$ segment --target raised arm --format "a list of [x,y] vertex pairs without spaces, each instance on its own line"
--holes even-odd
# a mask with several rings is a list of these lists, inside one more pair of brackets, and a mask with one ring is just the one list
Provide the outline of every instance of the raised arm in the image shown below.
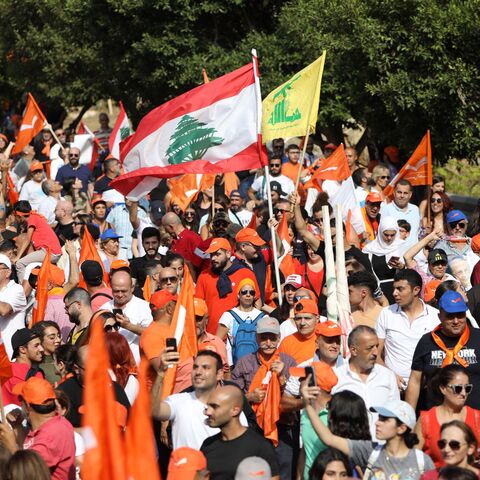
[[298,193],[294,193],[289,196],[289,200],[294,206],[294,214],[295,226],[298,233],[302,236],[305,241],[312,249],[312,250],[317,251],[320,245],[320,240],[311,232],[307,229],[307,224],[303,218],[300,207],[300,199]]
[[152,398],[152,413],[153,417],[161,421],[169,420],[171,413],[171,408],[167,402],[162,401],[163,387],[163,383],[165,375],[170,365],[178,364],[179,357],[179,353],[173,351],[173,347],[168,347],[160,354],[160,364],[157,373],[157,377],[152,388],[151,394]]
[[421,250],[431,242],[440,240],[440,230],[435,230],[425,237],[420,241],[414,244],[404,255],[405,262],[408,268],[415,268],[417,263],[414,258]]

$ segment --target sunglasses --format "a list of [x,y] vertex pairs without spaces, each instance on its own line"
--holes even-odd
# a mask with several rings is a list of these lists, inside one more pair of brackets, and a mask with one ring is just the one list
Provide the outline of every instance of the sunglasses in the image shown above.
[[272,164],[271,162],[270,167],[273,168],[278,168],[282,165],[280,163],[276,164]]
[[186,212],[185,211],[184,216],[192,216],[192,218],[195,214],[194,212]]
[[388,176],[381,176],[377,178],[383,179],[387,179],[388,180],[392,177]]
[[446,386],[451,389],[453,393],[457,395],[461,394],[464,389],[467,396],[468,395],[472,392],[473,386],[472,384],[450,384]]
[[31,173],[33,174],[43,173],[43,170],[41,169],[37,170],[36,170]]
[[458,221],[460,222],[456,222],[450,223],[450,227],[453,229],[457,228],[458,227],[464,229],[462,228],[466,228],[466,222],[462,221]]
[[172,277],[166,277],[161,279],[161,283],[164,284],[170,283],[174,283],[178,281],[178,277],[174,276],[170,276]]
[[104,326],[104,331],[106,332],[117,331],[119,330],[121,326],[119,322],[115,322],[113,325],[109,324]]
[[456,440],[452,440],[448,441],[443,439],[437,440],[437,444],[440,450],[446,449],[447,444],[452,451],[457,451],[465,444]]
[[216,213],[223,212],[226,211],[222,208],[215,208],[214,211]]
[[284,213],[288,211],[289,210],[284,209],[276,208],[272,210],[274,211],[273,212],[275,215],[281,212]]
[[214,223],[213,221],[213,226],[218,227],[223,227],[225,228],[229,226],[229,223],[224,221],[215,221]]
[[443,201],[441,198],[432,198],[431,201],[431,203],[436,203],[440,204],[444,202]]
[[70,154],[69,157],[72,158],[79,158],[79,155],[75,154]]
[[303,299],[311,299],[307,296],[300,295],[296,295],[292,298],[294,298],[294,302],[298,302]]
[[254,296],[256,292],[254,291],[256,290],[242,290],[240,291],[241,295],[249,295]]

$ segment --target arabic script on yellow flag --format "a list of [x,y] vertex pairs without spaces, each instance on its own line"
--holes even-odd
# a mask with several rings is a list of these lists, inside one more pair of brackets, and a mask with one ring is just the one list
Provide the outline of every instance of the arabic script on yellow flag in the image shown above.
[[306,134],[308,128],[314,132],[318,114],[321,84],[326,54],[325,50],[318,59],[296,74],[292,78],[269,94],[262,102],[263,113],[262,118],[262,135],[264,143],[279,137],[301,136]]

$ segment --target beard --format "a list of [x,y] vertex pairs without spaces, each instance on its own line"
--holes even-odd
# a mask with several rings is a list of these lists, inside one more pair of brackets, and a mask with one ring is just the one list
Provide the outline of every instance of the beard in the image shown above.
[[220,275],[223,271],[227,263],[227,261],[226,261],[219,264],[216,266],[212,265],[214,264],[212,262],[211,269],[212,273],[213,273],[216,275]]

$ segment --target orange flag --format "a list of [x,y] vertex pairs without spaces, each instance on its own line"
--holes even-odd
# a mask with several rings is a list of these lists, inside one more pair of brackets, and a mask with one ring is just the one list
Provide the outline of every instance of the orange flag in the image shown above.
[[47,249],[47,252],[38,273],[35,301],[32,311],[31,325],[34,325],[44,319],[46,307],[48,299],[48,281],[50,277],[50,262],[51,258],[50,249]]
[[277,233],[279,237],[283,247],[284,251],[282,255],[279,260],[279,269],[283,274],[285,278],[289,275],[295,273],[296,267],[296,263],[294,258],[289,253],[291,245],[291,241],[290,236],[288,230],[288,223],[286,215],[284,214],[277,228]]
[[253,212],[251,219],[249,223],[246,228],[250,228],[254,230],[256,230],[257,226],[257,218],[255,212]]
[[0,334],[0,385],[2,385],[9,379],[13,376],[12,368],[11,363],[8,357],[2,338]]
[[151,291],[151,279],[150,275],[147,275],[142,291],[145,301],[149,302],[152,294]]
[[224,185],[225,195],[230,196],[230,193],[235,190],[238,190],[239,185],[239,181],[237,176],[235,173],[231,172],[226,172],[228,173],[224,173]]
[[321,191],[320,187],[323,180],[329,180],[342,181],[347,179],[351,175],[343,144],[341,144],[332,154],[330,157],[322,160],[318,169],[314,171],[309,181],[304,184],[304,189],[315,188]]
[[115,397],[112,381],[108,371],[110,364],[103,329],[103,322],[96,318],[91,325],[91,334],[88,346],[88,356],[86,362],[83,395],[84,414],[82,419],[83,435],[85,442],[85,453],[82,468],[82,480],[127,480],[123,441],[116,417]]
[[[194,311],[194,288],[192,278],[188,269],[185,269],[183,280],[173,317],[169,330],[168,337],[175,337],[177,341],[178,349],[180,356],[180,363],[196,355],[198,350],[195,318]],[[164,379],[163,394],[163,398],[169,396],[173,391],[176,378],[176,367],[168,369]]]
[[[90,233],[87,227],[85,226],[80,252],[79,261],[79,267],[86,260],[92,260],[96,261],[101,265],[103,272],[103,280],[108,287],[109,284],[109,277],[107,272],[105,271],[104,266],[96,247],[93,238]],[[82,274],[80,271],[80,277],[79,286],[86,289],[86,284]]]
[[19,199],[19,195],[16,189],[12,179],[10,173],[7,174],[8,195],[9,201],[11,206],[13,206]]
[[139,369],[138,377],[139,385],[139,391],[130,413],[126,430],[125,439],[125,447],[127,468],[127,472],[129,480],[162,480],[158,467],[155,440],[152,426],[151,405],[151,400],[147,382],[148,377],[149,363],[145,358],[142,358]]
[[413,186],[424,185],[432,185],[432,156],[430,138],[430,132],[428,129],[427,132],[407,162],[400,171],[385,188],[383,192],[384,196],[389,196],[393,195],[393,191],[396,184],[400,179],[408,180]]
[[186,174],[176,178],[172,178],[168,180],[170,191],[180,209],[183,211],[189,206],[191,202],[195,200],[199,192],[212,187],[215,181],[216,174]]
[[44,127],[47,123],[47,121],[37,104],[33,96],[28,92],[28,98],[21,126],[20,127],[12,153],[17,154],[21,152],[25,146],[29,144],[36,135],[41,132]]

